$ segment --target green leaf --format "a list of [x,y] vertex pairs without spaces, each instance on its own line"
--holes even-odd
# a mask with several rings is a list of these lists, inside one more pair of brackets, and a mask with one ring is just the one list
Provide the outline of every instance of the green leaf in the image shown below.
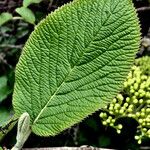
[[6,100],[7,96],[13,91],[7,86],[7,77],[6,76],[2,76],[1,78],[0,76],[0,102],[2,102],[5,98]]
[[3,13],[1,13],[0,16],[0,26],[4,24],[13,18],[12,14],[5,12]]
[[124,81],[133,62],[135,54],[139,47],[140,35],[139,29],[140,30],[136,13],[131,1],[127,0],[74,0],[76,1],[63,6],[52,13],[36,27],[35,31],[31,35],[26,44],[16,69],[16,80],[13,98],[13,103],[16,114],[16,116],[20,116],[23,112],[28,112],[31,118],[31,127],[33,132],[38,135],[44,136],[55,135],[85,118],[89,115],[103,107],[112,100],[122,87]]
[[37,4],[41,2],[43,0],[23,0],[23,6],[26,7],[27,7],[32,4],[35,3]]
[[3,126],[7,124],[6,122],[7,122],[11,119],[12,115],[12,111],[9,110],[9,109],[2,106],[0,108],[0,117],[1,115],[0,120],[0,126]]
[[6,135],[14,126],[16,123],[16,118],[14,118],[14,113],[12,109],[13,108],[8,108],[7,106],[7,108],[3,106],[0,106],[0,129],[1,127],[0,134],[0,143],[2,140]]
[[21,8],[16,8],[16,10],[15,11],[26,21],[32,24],[34,24],[35,20],[35,16],[33,12],[28,8],[24,7],[19,7]]

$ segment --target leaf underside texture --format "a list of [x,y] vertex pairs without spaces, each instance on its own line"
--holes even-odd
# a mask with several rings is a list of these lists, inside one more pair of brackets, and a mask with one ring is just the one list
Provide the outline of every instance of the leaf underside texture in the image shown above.
[[24,48],[18,64],[16,68],[16,80],[13,98],[13,104],[17,116],[20,116],[24,112],[29,112],[31,119],[31,124],[32,130],[35,134],[43,136],[55,135],[67,128],[73,125],[104,106],[119,92],[131,66],[136,52],[139,46],[140,36],[138,21],[135,10],[130,0],[75,0],[74,2],[64,5],[49,15],[39,24],[31,35]]

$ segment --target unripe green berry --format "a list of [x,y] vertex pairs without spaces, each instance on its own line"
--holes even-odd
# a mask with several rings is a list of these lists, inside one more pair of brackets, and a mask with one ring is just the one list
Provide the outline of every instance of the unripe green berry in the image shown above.
[[119,112],[121,114],[125,113],[124,112],[124,109],[120,109]]
[[134,83],[134,79],[133,78],[129,78],[131,79],[128,79],[128,85],[130,85],[130,86]]
[[109,124],[111,125],[109,126],[114,127],[114,124],[112,123]]
[[132,94],[136,91],[134,89],[130,89],[130,93]]
[[138,102],[137,98],[136,100],[135,98],[133,101],[134,104],[137,104]]
[[108,106],[110,107],[114,107],[116,105],[112,103]]
[[139,119],[139,123],[142,123],[143,121],[143,119]]
[[136,83],[140,83],[141,81],[140,77],[139,79],[138,77],[136,80]]
[[149,134],[150,134],[150,129],[146,132]]
[[113,111],[109,111],[109,112],[112,116],[114,113]]
[[117,101],[115,97],[112,102],[112,103],[116,103]]
[[109,120],[111,119],[108,119],[106,121],[108,125],[111,121]]
[[107,108],[111,111],[113,110],[113,107],[111,107]]
[[130,98],[128,96],[126,99],[126,102],[130,102]]
[[143,108],[142,107],[141,112],[145,112],[146,110],[147,109]]
[[144,102],[143,99],[140,99],[139,102],[141,104]]
[[128,107],[129,104],[128,103],[124,103],[123,107],[126,107],[124,108]]
[[145,96],[145,92],[141,93],[140,92],[139,97],[144,97]]
[[134,86],[133,86],[136,91],[138,88],[138,83],[134,83]]
[[142,91],[145,87],[145,84],[142,83],[140,86],[140,88]]
[[133,137],[136,139],[134,140],[137,140],[141,137],[138,136]]
[[124,88],[127,88],[128,86],[128,82],[126,82],[128,81],[124,82]]
[[116,110],[120,108],[120,106],[117,102],[117,104],[115,104],[114,109],[116,109]]
[[146,75],[142,75],[141,78],[143,80],[147,80],[147,76]]
[[107,125],[107,122],[105,121],[102,122],[103,125]]
[[[131,66],[133,67],[130,69],[135,70],[137,69],[137,66],[133,65],[135,66]],[[131,74],[131,73],[132,72],[128,73]]]
[[139,91],[137,91],[141,94],[145,92],[144,91],[143,89],[139,89]]
[[117,129],[117,133],[120,134],[121,132],[121,130]]
[[100,113],[100,117],[103,118],[103,114],[105,113]]
[[106,109],[107,109],[108,105],[107,105],[103,108]]
[[148,122],[150,122],[150,118],[147,117],[145,121]]
[[128,117],[133,117],[133,114],[128,114]]
[[123,127],[122,124],[119,124],[117,128],[120,129],[124,128]]
[[119,101],[123,101],[124,98],[123,97],[121,94],[118,94],[117,97]]
[[130,113],[132,113],[133,109],[132,108],[128,108],[127,111]]
[[145,96],[148,98],[150,98],[150,93],[148,92],[146,92]]
[[148,126],[150,126],[150,123],[145,124]]
[[150,100],[147,100],[147,104],[150,104]]
[[114,119],[112,119],[112,123],[115,123],[116,120]]
[[145,128],[142,129],[143,132],[147,132],[147,129]]
[[147,124],[144,122],[143,121],[142,126],[145,126]]
[[139,117],[140,116],[140,112],[136,112],[136,116]]
[[115,109],[115,113],[119,113],[119,110]]
[[136,97],[140,94],[137,92],[134,93]]
[[103,113],[103,117],[107,118],[105,117],[107,117],[107,113]]
[[141,144],[142,143],[141,138],[139,141],[138,139],[138,144]]
[[150,108],[147,108],[146,111],[148,113],[150,113]]

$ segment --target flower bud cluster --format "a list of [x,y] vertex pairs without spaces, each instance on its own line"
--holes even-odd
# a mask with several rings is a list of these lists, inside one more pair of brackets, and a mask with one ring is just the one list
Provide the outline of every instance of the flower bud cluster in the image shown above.
[[136,59],[135,61],[135,65],[140,67],[140,69],[144,74],[149,75],[150,75],[150,57],[149,56],[145,56],[143,57],[139,58],[141,59]]
[[139,66],[133,66],[131,71],[128,75],[127,79],[124,83],[124,88],[122,92],[124,94],[119,94],[113,99],[111,104],[110,104],[105,108],[103,112],[100,113],[100,118],[101,116],[103,125],[111,126],[111,127],[115,128],[118,134],[120,134],[123,127],[122,124],[117,124],[117,120],[120,118],[125,117],[130,117],[135,119],[138,123],[137,132],[135,136],[135,138],[138,142],[140,145],[142,141],[142,138],[146,136],[150,138],[150,76],[148,75],[143,74]]

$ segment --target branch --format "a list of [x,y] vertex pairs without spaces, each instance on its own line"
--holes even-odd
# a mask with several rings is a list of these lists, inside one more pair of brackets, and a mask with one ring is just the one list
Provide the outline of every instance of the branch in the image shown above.
[[90,146],[82,146],[80,147],[57,147],[43,148],[23,148],[23,150],[114,150],[116,149],[112,149],[98,148]]
[[141,8],[137,8],[137,12],[150,10],[150,7],[139,7]]
[[1,46],[0,44],[0,48],[13,48],[22,49],[23,45],[6,45],[2,44]]

